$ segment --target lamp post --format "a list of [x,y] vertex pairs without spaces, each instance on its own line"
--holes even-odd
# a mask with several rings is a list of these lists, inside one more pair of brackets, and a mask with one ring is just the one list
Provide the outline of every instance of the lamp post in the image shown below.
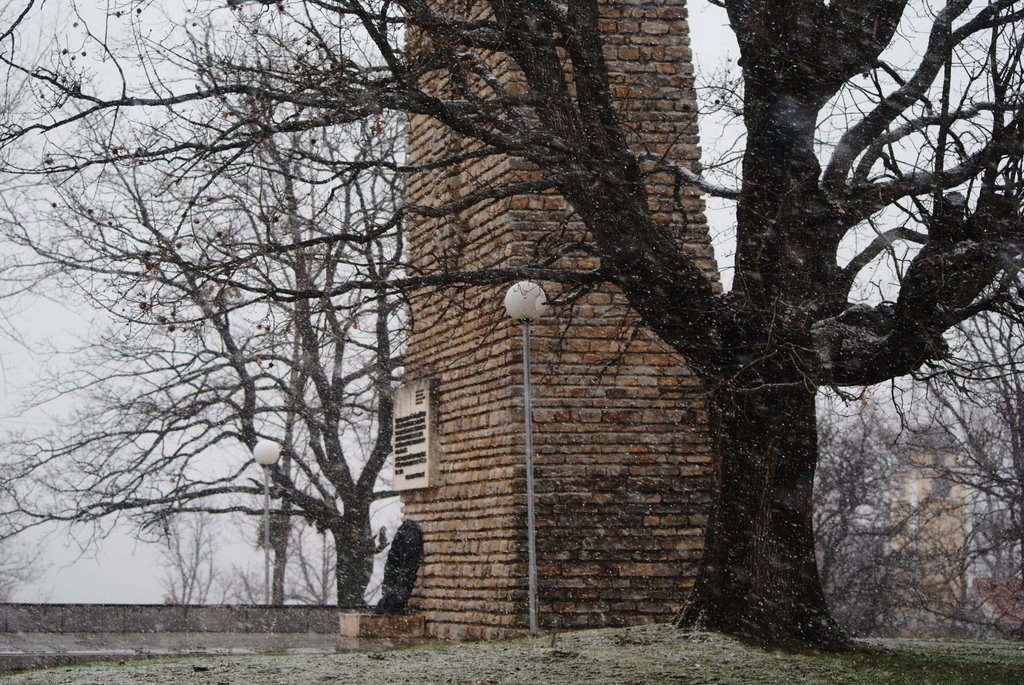
[[529,630],[531,635],[538,636],[537,597],[536,533],[534,502],[531,380],[530,359],[530,323],[545,314],[547,310],[546,294],[540,285],[529,281],[521,281],[511,286],[505,295],[504,303],[508,316],[523,323],[523,373],[527,507],[528,549],[528,576]]
[[281,453],[281,445],[271,440],[262,439],[257,442],[252,451],[255,461],[263,467],[264,473],[264,517],[263,521],[265,556],[265,604],[271,605],[270,574],[271,563],[270,554],[270,520],[269,516],[270,504],[269,488],[270,480],[270,471],[269,467],[277,462]]

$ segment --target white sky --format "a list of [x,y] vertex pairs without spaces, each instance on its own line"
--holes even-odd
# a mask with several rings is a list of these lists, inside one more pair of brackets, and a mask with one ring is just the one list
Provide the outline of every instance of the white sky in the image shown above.
[[[724,9],[710,4],[704,0],[691,0],[689,9],[690,14],[691,41],[694,57],[694,61],[699,83],[701,75],[709,75],[724,68],[727,63],[734,69],[739,53],[734,36],[729,28],[727,15]],[[735,237],[733,229],[735,222],[735,213],[732,202],[715,198],[705,197],[709,227],[723,285],[727,289],[731,288]],[[712,141],[717,139],[717,131],[708,130],[717,125],[715,121],[702,120],[699,125],[704,159],[715,159],[718,154],[712,147]],[[723,144],[732,138],[726,138],[719,142]]]
[[[136,542],[124,529],[117,529],[97,545],[83,553],[78,543],[62,529],[34,530],[22,543],[43,551],[39,572],[34,579],[17,590],[14,600],[26,602],[137,603],[160,603],[164,596],[162,580],[163,570],[158,549],[153,545]],[[27,389],[50,356],[43,349],[51,344],[63,349],[71,347],[89,325],[70,310],[50,301],[27,302],[10,316],[10,322],[28,344],[24,346],[16,344],[0,332],[0,415],[4,428],[38,428],[49,423],[47,417],[38,413],[17,416],[13,414],[15,406],[25,398]],[[724,11],[701,0],[691,3],[691,31],[697,71],[712,71],[720,67],[728,56],[734,56],[736,51]],[[731,252],[729,227],[733,224],[733,213],[712,200],[708,211],[716,242],[716,253],[726,270],[722,275],[727,285],[731,279]],[[224,568],[234,564],[259,569],[262,557],[243,540],[231,540],[232,528],[226,525],[221,537],[220,560]],[[397,506],[389,507],[393,519]]]

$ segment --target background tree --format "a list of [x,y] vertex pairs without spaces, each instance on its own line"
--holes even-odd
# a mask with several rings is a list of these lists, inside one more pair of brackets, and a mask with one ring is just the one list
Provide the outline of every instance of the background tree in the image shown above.
[[814,483],[813,515],[818,565],[826,598],[839,625],[853,636],[885,634],[896,626],[897,582],[892,556],[891,543],[895,532],[892,523],[891,493],[896,459],[892,453],[888,416],[870,409],[846,418],[830,407],[818,425],[821,455]]
[[960,456],[959,470],[951,475],[968,484],[981,497],[974,514],[985,527],[988,549],[981,562],[989,575],[1024,579],[1024,366],[1022,362],[1022,332],[1014,321],[983,316],[971,322],[962,342],[965,365],[935,379],[938,389],[934,398],[948,433],[956,442]]
[[[42,220],[9,223],[7,239],[36,256],[18,267],[22,279],[54,278],[70,293],[113,315],[114,322],[74,355],[75,370],[62,370],[41,389],[37,404],[74,396],[82,408],[53,436],[21,436],[12,445],[11,487],[34,494],[19,501],[16,512],[26,526],[53,520],[96,524],[126,514],[146,529],[164,530],[172,513],[262,513],[262,478],[248,453],[260,436],[282,442],[284,458],[271,469],[274,501],[275,601],[282,602],[291,516],[298,517],[331,534],[336,551],[336,599],[342,606],[362,606],[379,538],[370,525],[370,506],[391,494],[379,479],[391,443],[391,392],[401,339],[402,301],[383,290],[360,289],[331,297],[327,292],[350,277],[386,282],[400,266],[400,238],[392,216],[397,195],[388,168],[365,160],[393,157],[398,134],[393,122],[378,121],[361,127],[332,130],[321,144],[298,133],[270,140],[216,170],[202,161],[168,173],[124,155],[119,163],[62,180],[53,190]],[[268,301],[211,278],[213,272],[263,287],[326,293],[286,301]]]
[[[955,447],[959,458],[957,464],[944,471],[944,476],[968,489],[971,494],[971,513],[974,541],[970,575],[982,584],[1002,588],[1012,595],[1024,587],[1024,366],[1021,361],[1023,338],[1019,323],[1019,311],[1013,310],[1010,317],[979,317],[969,323],[959,341],[960,364],[932,378],[932,405],[936,420]],[[1020,614],[1007,610],[1018,605],[1011,602],[988,617],[1006,634],[1019,634],[1023,627]]]
[[[334,578],[337,561],[331,545],[324,540],[316,540],[308,528],[297,528],[292,531],[291,547],[293,551],[289,558],[293,566],[289,577],[292,582],[288,593],[291,598],[304,604],[315,605],[327,605],[331,603],[334,588],[330,579]],[[372,594],[374,589],[369,589],[368,594]]]
[[[820,569],[826,595],[840,624],[855,635],[1013,635],[1019,628],[1019,603],[1011,598],[1020,581],[1017,574],[1018,542],[1012,531],[1012,494],[1004,490],[1012,480],[1004,440],[1010,433],[990,419],[1009,405],[995,387],[1014,384],[1014,375],[1007,375],[1014,364],[1001,355],[1009,350],[996,329],[966,341],[974,360],[962,367],[974,380],[943,374],[910,404],[913,414],[899,416],[877,396],[844,419],[831,412],[819,425],[821,456],[815,488],[815,529]],[[1013,339],[1017,337],[1004,320],[1000,327]],[[988,326],[995,322],[983,318],[971,325]],[[975,349],[984,340],[984,351]]]
[[17,589],[22,585],[29,582],[40,570],[40,554],[29,550],[15,541],[8,540],[0,543],[0,602],[11,602]]
[[[336,604],[336,557],[333,543],[327,534],[310,534],[309,526],[291,525],[288,544],[287,569],[283,577],[282,598],[285,603],[296,603],[306,605],[329,606]],[[225,597],[228,602],[244,604],[261,604],[264,600],[263,571],[233,563],[226,585]],[[372,599],[375,588],[369,586],[364,593]]]
[[[118,87],[96,79],[69,55],[33,70],[4,55],[7,65],[33,83],[39,98],[13,114],[0,142],[23,149],[7,167],[13,171],[54,174],[114,162],[127,155],[175,167],[198,159],[227,161],[275,136],[322,131],[389,111],[429,116],[472,144],[452,147],[445,166],[467,156],[514,156],[535,165],[537,174],[470,188],[441,207],[405,209],[434,215],[468,210],[481,200],[552,191],[566,198],[591,237],[601,268],[583,274],[549,268],[559,252],[539,254],[534,267],[472,276],[454,273],[428,275],[414,284],[482,282],[529,276],[582,284],[605,280],[619,287],[647,326],[686,358],[707,389],[718,493],[710,517],[701,572],[679,623],[737,634],[763,643],[837,645],[844,639],[828,612],[816,567],[809,496],[818,458],[815,407],[816,388],[868,386],[944,363],[946,331],[984,310],[996,310],[1017,298],[1020,225],[1021,4],[1017,0],[925,2],[724,0],[740,50],[744,144],[736,188],[723,188],[672,161],[672,152],[652,160],[631,146],[606,72],[602,16],[621,7],[592,0],[509,2],[501,0],[449,7],[413,0],[329,0],[280,5],[244,4],[227,17],[208,11],[217,30],[198,53],[182,49],[183,42],[137,31],[141,15],[121,16],[120,32],[137,34],[125,49],[85,27],[82,40],[102,53]],[[660,223],[649,205],[645,181],[650,174],[666,174],[737,202],[736,261],[732,291],[723,294],[673,237],[680,228]],[[316,291],[251,283],[231,269],[217,276],[215,285],[275,299],[338,296],[354,283]],[[145,119],[157,111],[207,126],[208,137],[154,139]],[[102,122],[111,139],[89,148],[71,135],[81,122]],[[661,15],[652,30],[679,30],[683,12]],[[880,272],[895,278],[865,299],[863,285]],[[206,102],[223,103],[227,119],[210,118]],[[253,244],[250,258],[262,260],[268,248]],[[146,67],[142,82],[126,60]],[[426,88],[438,78],[446,84],[442,92]],[[270,119],[248,116],[253,109],[271,113]]]
[[161,555],[165,571],[163,578],[164,602],[171,604],[199,605],[207,604],[220,579],[217,567],[215,540],[210,516],[206,514],[170,515],[165,519],[164,529],[160,531]]

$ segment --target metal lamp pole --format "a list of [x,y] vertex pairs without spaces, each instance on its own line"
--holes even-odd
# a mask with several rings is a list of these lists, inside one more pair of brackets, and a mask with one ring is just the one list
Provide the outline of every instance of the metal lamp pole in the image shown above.
[[506,311],[510,317],[521,322],[523,326],[523,372],[527,518],[528,586],[528,600],[529,630],[531,635],[535,636],[539,634],[537,611],[537,582],[536,535],[533,460],[531,363],[530,354],[530,323],[541,316],[547,311],[546,296],[540,285],[527,281],[523,281],[513,285],[506,294],[505,303]]
[[269,606],[271,602],[271,574],[270,523],[269,513],[270,509],[270,467],[278,461],[281,451],[281,447],[278,443],[268,440],[259,440],[253,449],[254,460],[263,467],[264,475],[264,513],[263,518],[265,561],[265,604]]
[[530,321],[523,319],[523,353],[525,446],[527,504],[528,551],[528,584],[529,626],[530,634],[534,636],[538,635],[537,604],[536,528],[535,523],[532,428],[532,406],[530,348]]

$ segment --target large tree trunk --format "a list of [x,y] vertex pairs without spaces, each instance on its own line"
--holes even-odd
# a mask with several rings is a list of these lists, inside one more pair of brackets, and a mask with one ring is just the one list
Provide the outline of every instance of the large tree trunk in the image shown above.
[[676,623],[682,626],[719,631],[773,646],[807,644],[829,647],[841,645],[845,639],[828,612],[816,566],[811,510],[812,487],[817,456],[817,445],[814,391],[801,383],[720,389],[711,400],[711,418],[716,460],[717,491],[707,531],[705,555],[695,587]]
[[738,236],[734,287],[723,332],[725,359],[721,368],[698,368],[711,390],[709,406],[716,474],[716,492],[705,541],[705,552],[697,582],[677,623],[738,636],[766,646],[802,645],[837,646],[845,642],[826,605],[815,559],[812,514],[812,489],[818,454],[814,391],[819,373],[812,324],[819,312],[832,306],[835,265],[816,256],[836,238],[830,227],[836,212],[819,187],[820,168],[815,152],[815,119],[826,94],[817,85],[779,72],[772,58],[761,64],[757,45],[747,45],[744,114],[748,137],[743,163],[744,183],[737,210]]
[[335,537],[337,602],[339,608],[356,609],[366,608],[364,594],[372,574],[373,566],[374,542],[371,534],[368,516],[360,516],[356,513],[349,514],[357,505],[346,506],[346,512],[338,528],[332,531]]

